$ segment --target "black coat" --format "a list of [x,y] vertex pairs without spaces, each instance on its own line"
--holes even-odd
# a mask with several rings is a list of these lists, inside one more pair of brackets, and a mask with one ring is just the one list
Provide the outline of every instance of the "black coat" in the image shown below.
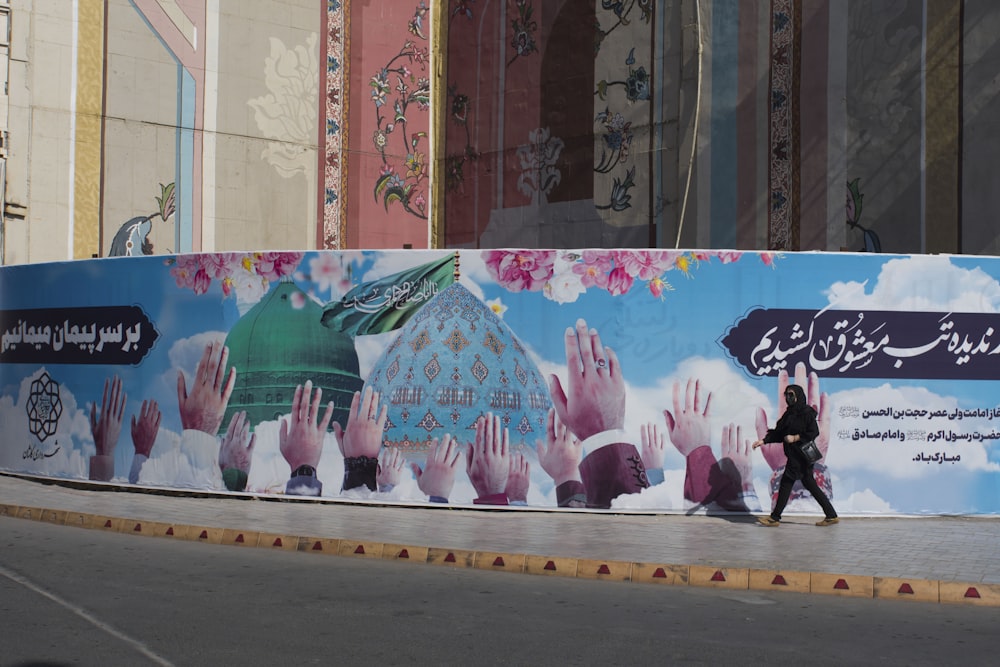
[[[778,421],[774,429],[770,429],[763,439],[765,443],[773,443],[782,442],[787,461],[784,475],[794,479],[801,479],[807,472],[811,471],[812,465],[803,456],[800,449],[800,444],[814,440],[819,436],[819,429],[816,410],[807,404],[804,393],[798,385],[789,385],[789,389],[795,392],[797,396],[796,402],[790,405]],[[800,441],[792,443],[783,442],[786,435],[800,435]]]

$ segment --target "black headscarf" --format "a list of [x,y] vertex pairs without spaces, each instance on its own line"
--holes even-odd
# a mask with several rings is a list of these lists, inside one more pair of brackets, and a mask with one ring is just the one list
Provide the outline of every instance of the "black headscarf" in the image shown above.
[[[819,435],[819,430],[816,410],[808,405],[805,394],[801,386],[794,384],[788,384],[786,392],[791,391],[795,396],[794,402],[788,402],[786,410],[778,421],[774,430],[770,432],[767,440],[772,442],[783,441],[784,436],[791,434],[800,436],[802,442],[813,440]],[[800,478],[803,469],[811,467],[802,456],[797,445],[784,444],[784,452],[788,460],[786,467],[786,473],[796,479]]]

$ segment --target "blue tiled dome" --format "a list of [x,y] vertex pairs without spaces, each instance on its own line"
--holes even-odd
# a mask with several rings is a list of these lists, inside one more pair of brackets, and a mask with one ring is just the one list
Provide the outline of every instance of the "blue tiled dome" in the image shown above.
[[449,433],[464,444],[473,441],[476,418],[489,412],[500,416],[508,429],[512,449],[526,446],[533,447],[536,439],[544,437],[546,414],[552,402],[543,377],[512,330],[487,306],[458,282],[443,290],[423,306],[403,328],[372,369],[367,382],[389,405],[384,445],[412,454],[426,453],[433,438]]

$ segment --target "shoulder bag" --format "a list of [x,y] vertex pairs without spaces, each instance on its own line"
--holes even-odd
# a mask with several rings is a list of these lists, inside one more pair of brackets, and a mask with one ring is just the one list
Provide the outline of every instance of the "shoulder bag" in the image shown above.
[[814,440],[803,442],[798,442],[797,445],[804,459],[810,464],[814,464],[822,458],[822,454]]

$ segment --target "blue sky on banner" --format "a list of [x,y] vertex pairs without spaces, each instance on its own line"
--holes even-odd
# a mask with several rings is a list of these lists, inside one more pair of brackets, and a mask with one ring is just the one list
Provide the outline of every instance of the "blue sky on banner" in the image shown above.
[[[752,435],[755,412],[763,407],[771,424],[777,417],[777,380],[772,377],[753,377],[736,365],[718,341],[752,308],[875,310],[1000,313],[1000,259],[983,257],[913,256],[808,253],[783,255],[768,266],[752,252],[727,265],[714,258],[693,265],[687,276],[676,269],[663,275],[673,289],[656,298],[638,281],[627,294],[615,297],[593,286],[571,303],[556,303],[540,291],[511,292],[496,283],[478,252],[461,253],[462,283],[501,315],[527,347],[542,373],[564,376],[563,331],[581,317],[597,328],[619,357],[629,392],[625,428],[637,438],[642,423],[663,424],[662,410],[671,407],[673,382],[698,377],[712,394],[712,439],[718,440],[723,425],[734,421]],[[842,512],[919,513],[949,507],[962,512],[1000,513],[1000,444],[983,437],[1000,431],[1000,419],[981,412],[997,408],[997,381],[894,380],[823,377],[819,388],[830,396],[832,442],[828,460],[834,479],[834,499]],[[129,393],[128,417],[145,397],[158,400],[164,413],[162,430],[180,433],[175,401],[177,370],[192,374],[206,342],[222,338],[239,316],[237,300],[215,280],[201,296],[176,286],[161,256],[131,260],[114,259],[3,268],[3,310],[74,306],[140,305],[157,326],[161,339],[139,366],[110,369],[97,365],[51,365],[45,369],[64,386],[65,436],[74,443],[64,465],[75,470],[94,448],[86,418],[91,402],[100,401],[105,376],[119,372]],[[352,283],[376,279],[441,257],[446,251],[408,252],[349,252]],[[1,366],[0,424],[24,421],[24,395],[41,368],[17,364]],[[668,445],[667,484],[616,502],[623,507],[682,506],[684,460]],[[348,284],[319,278],[314,263],[327,257],[307,252],[292,279],[322,304],[347,290]],[[395,333],[357,338],[356,343],[364,377]],[[769,471],[760,457],[754,459],[754,477],[759,497],[766,502]],[[117,470],[128,470],[130,447],[118,446]],[[939,414],[923,419],[893,416],[906,409]],[[962,454],[959,462],[927,461],[934,454]],[[254,463],[261,471],[281,471],[278,461]],[[928,436],[942,433],[955,437],[929,441]]]

